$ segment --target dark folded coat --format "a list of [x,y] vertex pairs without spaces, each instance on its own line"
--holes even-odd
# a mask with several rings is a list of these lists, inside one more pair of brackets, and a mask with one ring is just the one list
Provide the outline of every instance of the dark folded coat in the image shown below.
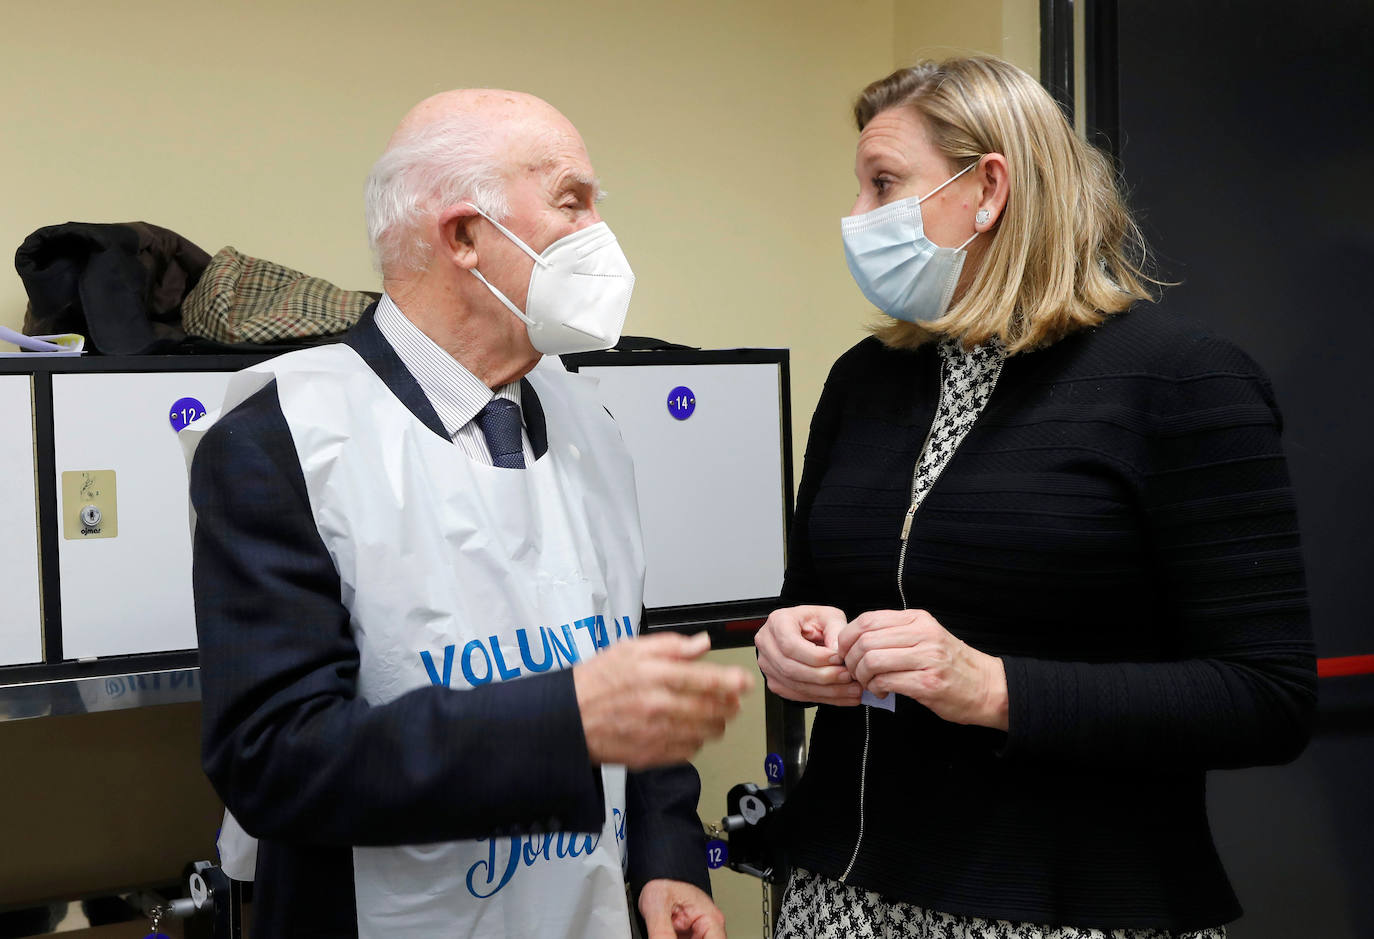
[[181,302],[199,280],[211,258],[207,252],[175,232],[144,222],[103,224],[70,222],[38,229],[26,238],[15,254],[15,266],[30,298],[23,329],[29,335],[75,332],[87,336],[87,348],[106,354],[129,354],[168,351],[187,337],[181,325]]

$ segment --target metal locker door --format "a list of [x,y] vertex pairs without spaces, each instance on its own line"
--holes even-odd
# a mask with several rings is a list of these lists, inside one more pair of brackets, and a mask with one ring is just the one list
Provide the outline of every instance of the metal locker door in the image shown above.
[[177,372],[53,374],[54,449],[59,520],[58,545],[64,657],[79,658],[159,652],[195,648],[196,639],[190,575],[191,565],[186,466],[172,418],[189,418],[197,410],[218,408],[231,372]]
[[683,365],[583,366],[579,372],[597,378],[605,405],[612,414],[633,457],[646,555],[645,604],[649,609],[776,597],[783,579],[785,516],[780,405],[780,367],[777,363],[701,364]]
[[0,438],[5,442],[0,448],[0,592],[4,613],[0,617],[0,666],[35,663],[42,659],[43,653],[38,555],[32,380],[28,375],[0,375]]

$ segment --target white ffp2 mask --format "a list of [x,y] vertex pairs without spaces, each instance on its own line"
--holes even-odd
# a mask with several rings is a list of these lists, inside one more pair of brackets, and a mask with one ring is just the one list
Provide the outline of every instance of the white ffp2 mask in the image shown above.
[[607,225],[602,221],[556,240],[540,254],[477,206],[472,206],[535,261],[523,312],[475,268],[471,272],[515,315],[526,324],[532,346],[542,354],[560,354],[610,349],[619,341],[636,278],[616,238]]

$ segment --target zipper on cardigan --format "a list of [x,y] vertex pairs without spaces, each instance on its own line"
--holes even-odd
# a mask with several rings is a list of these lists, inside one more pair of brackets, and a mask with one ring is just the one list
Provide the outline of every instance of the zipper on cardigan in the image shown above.
[[849,863],[839,879],[841,883],[845,882],[852,871],[857,859],[862,844],[864,832],[864,797],[866,781],[866,774],[870,737],[870,718],[871,708],[864,705],[865,735],[861,767],[859,805],[859,816],[858,833],[854,850]]
[[[903,581],[909,536],[919,507],[916,498],[916,493],[921,464],[934,432],[944,397],[945,360],[941,359],[940,383],[935,414],[916,462],[912,477],[910,503],[905,515],[901,531],[897,577],[897,586],[902,610],[908,609],[908,604],[904,590]],[[987,401],[984,405],[985,410],[1002,372],[1006,359],[999,359],[992,376]],[[927,489],[927,495],[941,476],[953,454],[940,466]]]
[[[919,506],[916,499],[918,480],[921,463],[932,437],[943,405],[946,363],[942,357],[940,364],[939,382],[935,412],[913,469],[909,506],[905,514],[901,531],[897,578],[897,587],[903,610],[908,608],[902,581],[904,573],[908,540]],[[865,805],[867,765],[871,739],[871,707],[864,706],[865,733],[861,764],[860,780],[858,832],[854,849],[847,867],[838,880],[842,883],[846,882],[856,863],[862,846],[865,826]],[[1000,377],[1005,359],[998,360],[989,391],[989,399]],[[927,490],[927,494],[943,472],[946,462],[937,472]]]
[[[945,363],[942,358],[940,365],[940,375],[937,390],[937,405],[931,426],[928,431],[917,459],[913,474],[911,503],[904,520],[901,535],[902,547],[898,569],[898,591],[902,594],[901,577],[905,559],[905,546],[917,508],[915,500],[916,475],[919,471],[921,459],[931,439],[943,400]],[[856,863],[863,842],[865,822],[866,773],[871,736],[871,707],[864,706],[865,733],[861,764],[859,803],[859,823],[855,846],[849,862],[839,879],[841,883],[846,882]],[[905,600],[903,595],[902,604],[905,609]]]
[[919,507],[916,498],[919,473],[921,464],[934,432],[940,413],[944,397],[945,361],[942,356],[940,361],[939,380],[937,391],[937,403],[932,421],[917,457],[913,470],[908,508],[905,515],[901,531],[897,576],[897,587],[902,609],[907,609],[907,604],[902,583],[906,557],[906,548],[915,517]]

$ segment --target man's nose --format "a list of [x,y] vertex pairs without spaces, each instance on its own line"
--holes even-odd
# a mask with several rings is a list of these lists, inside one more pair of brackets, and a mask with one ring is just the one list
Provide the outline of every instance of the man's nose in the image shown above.
[[581,230],[587,227],[600,223],[602,220],[595,205],[593,205],[587,212],[582,215],[577,224],[577,230]]

